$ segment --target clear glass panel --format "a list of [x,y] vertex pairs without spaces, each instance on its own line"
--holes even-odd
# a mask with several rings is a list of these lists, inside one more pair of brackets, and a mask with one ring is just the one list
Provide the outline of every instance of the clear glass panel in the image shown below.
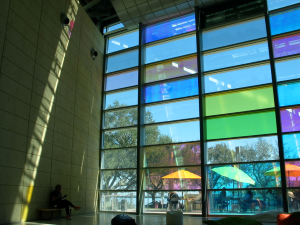
[[190,57],[186,57],[172,60],[172,61],[165,62],[153,65],[147,66],[146,67],[145,79],[145,83],[147,83],[155,81],[168,79],[182,76],[187,75],[194,74],[198,73],[197,62],[197,56],[188,56]]
[[132,126],[137,125],[137,112],[138,114],[137,108],[130,108],[132,109],[127,109],[114,111],[110,112],[105,112],[104,117],[104,127],[105,129],[121,127]]
[[287,159],[295,159],[300,158],[300,133],[295,133],[293,134],[287,134],[282,136],[283,138],[284,158]]
[[162,104],[145,107],[146,117],[147,118],[148,117],[152,119],[146,119],[145,123],[163,122],[168,121],[178,120],[192,118],[199,117],[199,99],[193,99],[191,100],[181,101]]
[[109,56],[107,58],[107,62],[106,73],[108,73],[125,69],[138,66],[138,50],[134,50],[130,51],[126,51],[126,52],[115,55]]
[[289,213],[296,212],[300,213],[299,212],[300,208],[300,189],[296,189],[292,188],[294,189],[288,189],[288,203]]
[[101,190],[136,190],[137,175],[137,171],[135,170],[104,170],[106,171],[102,171],[101,178]]
[[191,14],[180,17],[163,22],[152,25],[146,27],[146,43],[152,42],[158,40],[170,37],[189,32],[196,30],[195,19],[195,15],[193,14],[195,13]]
[[227,72],[224,72],[211,75],[205,75],[205,93],[209,93],[213,92],[229,90],[246,87],[264,84],[270,83],[272,82],[271,78],[271,74],[270,65],[264,65],[262,66],[258,66],[246,68],[239,69]]
[[267,43],[262,43],[260,44],[255,44],[230,50],[225,50],[221,52],[213,53],[205,55],[204,56],[204,71],[208,71],[218,69],[235,66],[259,61],[269,59],[269,56],[268,47]]
[[105,192],[101,192],[101,199],[100,210],[105,211],[110,211],[129,212],[136,212],[136,193],[135,191],[127,192],[117,191],[119,192],[111,191],[103,191]]
[[182,190],[180,189],[187,190],[191,189],[194,190],[201,189],[201,167],[188,167],[186,168],[171,168],[149,169],[145,169],[144,180],[144,190]]
[[134,71],[130,71],[122,72],[117,74],[111,75],[106,77],[106,91],[108,91],[123,88],[138,85],[138,71],[136,70],[132,70]]
[[206,111],[207,116],[232,113],[246,111],[270,108],[274,107],[274,100],[273,91],[272,87],[265,87],[261,88],[257,88],[250,90],[243,90],[236,92],[228,92],[219,94],[209,95],[205,97]]
[[196,37],[197,36],[193,35],[191,36],[172,40],[161,43],[160,43],[146,47],[146,64],[159,61],[168,59],[178,57],[185,55],[191,54],[196,52]]
[[287,36],[283,37],[275,38],[274,37],[273,42],[274,56],[275,58],[292,55],[300,53],[300,34],[295,34]]
[[234,165],[229,165],[209,166],[207,171],[208,187],[210,189],[216,189],[227,188],[238,189],[250,187],[262,188],[275,187],[281,187],[281,176],[280,171],[274,173],[274,169],[276,172],[276,168],[279,167],[279,162],[273,162],[271,163],[254,163]]
[[252,215],[260,213],[266,213],[267,211],[278,212],[278,213],[283,211],[282,193],[282,189],[257,189],[259,190],[252,189],[247,190],[236,190],[214,191],[209,191],[208,193],[209,215]]
[[277,133],[276,124],[275,112],[273,110],[271,111],[259,112],[257,113],[241,114],[229,116],[212,118],[207,118],[207,139],[218,139],[238,137],[268,134]]
[[134,89],[132,90],[128,90],[120,92],[106,94],[105,99],[105,109],[119,108],[122,107],[134,105],[137,105],[138,101],[138,89]]
[[106,32],[112,31],[123,27],[125,26],[121,23],[119,23],[117,24],[112,26],[108,26],[108,31]]
[[190,122],[186,122],[170,124],[162,125],[151,125],[145,126],[145,144],[148,145],[160,144],[169,143],[185,142],[192,141],[199,141],[200,137],[200,126],[199,121],[194,121]]
[[104,131],[104,144],[103,144],[105,149],[114,148],[130,147],[138,145],[137,144],[137,128],[133,128],[129,129],[125,129],[112,131]]
[[198,93],[198,78],[194,77],[195,78],[191,78],[168,82],[145,87],[145,103],[148,103],[160,101],[185,97],[197,95]]
[[279,160],[278,140],[276,136],[270,136],[266,137],[251,138],[241,139],[237,139],[227,140],[221,141],[207,142],[207,150],[208,164],[228,163],[241,162],[261,161],[268,160]]
[[288,6],[293,4],[300,3],[300,0],[267,0],[268,4],[269,11],[270,10],[272,10]]
[[277,81],[282,81],[294,79],[300,78],[300,70],[299,66],[300,62],[300,59],[291,59],[291,60],[279,62],[276,62],[275,67],[276,65],[276,71]]
[[[144,213],[163,213],[165,214],[167,210],[169,202],[169,195],[175,192],[176,191],[145,191],[144,194]],[[202,192],[200,191],[179,191],[177,192],[176,192],[180,200],[179,200],[181,204],[179,205],[178,206],[183,213],[184,214],[201,214],[202,212]]]
[[101,169],[112,169],[131,168],[136,168],[137,166],[137,149],[133,148],[132,149],[112,150],[110,150],[102,151],[101,162]]
[[282,106],[295,105],[300,104],[300,81],[297,82],[280,84],[277,86],[278,90],[279,105]]
[[203,33],[203,50],[213,49],[229,45],[235,44],[252,40],[265,37],[267,36],[266,31],[266,27],[264,18],[257,18],[244,22],[242,22],[231,25],[221,27],[216,29],[205,31]]
[[[285,164],[285,168],[287,183],[288,187],[300,187],[300,161],[286,161]],[[279,166],[277,169],[280,171],[280,170]]]
[[300,108],[299,106],[297,107],[292,107],[284,109],[281,109],[280,112],[281,118],[282,132],[287,132],[300,131]]
[[107,53],[109,53],[125,49],[139,45],[139,31],[137,30],[138,31],[133,31],[122,34],[108,38],[108,46]]
[[297,8],[291,9],[270,15],[270,20],[271,34],[274,35],[275,35],[292,31],[300,29],[300,9],[299,7]]
[[187,144],[167,145],[151,147],[145,147],[144,150],[145,154],[144,163],[144,167],[157,167],[172,166],[195,165],[200,165],[201,162],[200,157],[200,143],[189,143]]

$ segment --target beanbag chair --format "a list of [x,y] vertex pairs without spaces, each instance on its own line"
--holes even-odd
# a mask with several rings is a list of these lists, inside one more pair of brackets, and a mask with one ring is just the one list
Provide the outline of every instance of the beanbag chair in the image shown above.
[[300,217],[299,213],[295,213],[291,214],[279,214],[277,217],[277,225],[299,225],[300,223]]

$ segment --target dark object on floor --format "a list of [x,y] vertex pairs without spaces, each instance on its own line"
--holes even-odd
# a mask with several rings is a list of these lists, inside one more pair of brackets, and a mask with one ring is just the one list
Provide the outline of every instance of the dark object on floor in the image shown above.
[[297,213],[287,214],[279,214],[277,217],[277,225],[299,225],[300,223],[300,214],[298,211]]
[[124,214],[121,214],[116,216],[112,219],[111,224],[112,225],[136,225],[134,218],[133,220],[132,217],[129,216]]
[[203,221],[204,224],[213,225],[262,225],[262,223],[257,221],[245,218],[237,217],[228,217],[223,219],[215,221],[216,220],[211,220]]

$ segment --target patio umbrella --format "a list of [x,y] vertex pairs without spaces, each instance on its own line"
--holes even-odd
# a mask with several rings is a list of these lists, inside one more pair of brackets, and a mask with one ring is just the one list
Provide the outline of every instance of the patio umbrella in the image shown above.
[[211,170],[221,175],[237,181],[240,182],[248,183],[254,185],[255,183],[255,181],[245,173],[243,171],[236,167],[217,167],[219,168],[214,168]]
[[179,170],[181,171],[177,171],[163,177],[161,178],[169,179],[173,179],[171,178],[178,179],[201,179],[201,177],[195,174],[185,170]]
[[[290,164],[286,164],[285,167],[286,173],[288,177],[289,181],[289,187],[290,185],[290,177],[296,177],[300,176],[300,167],[295,165]],[[264,175],[269,176],[276,176],[280,177],[281,175],[280,171],[280,167],[275,167],[275,168],[265,172]]]

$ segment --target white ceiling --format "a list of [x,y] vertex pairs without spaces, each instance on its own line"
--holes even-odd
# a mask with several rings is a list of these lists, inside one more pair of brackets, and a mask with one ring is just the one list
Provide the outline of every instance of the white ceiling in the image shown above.
[[194,6],[199,6],[200,8],[204,8],[219,4],[229,0],[111,0],[115,10],[117,13],[120,20],[128,30],[129,29],[137,28],[139,23],[149,24],[177,16],[186,14],[186,13],[194,11]]

